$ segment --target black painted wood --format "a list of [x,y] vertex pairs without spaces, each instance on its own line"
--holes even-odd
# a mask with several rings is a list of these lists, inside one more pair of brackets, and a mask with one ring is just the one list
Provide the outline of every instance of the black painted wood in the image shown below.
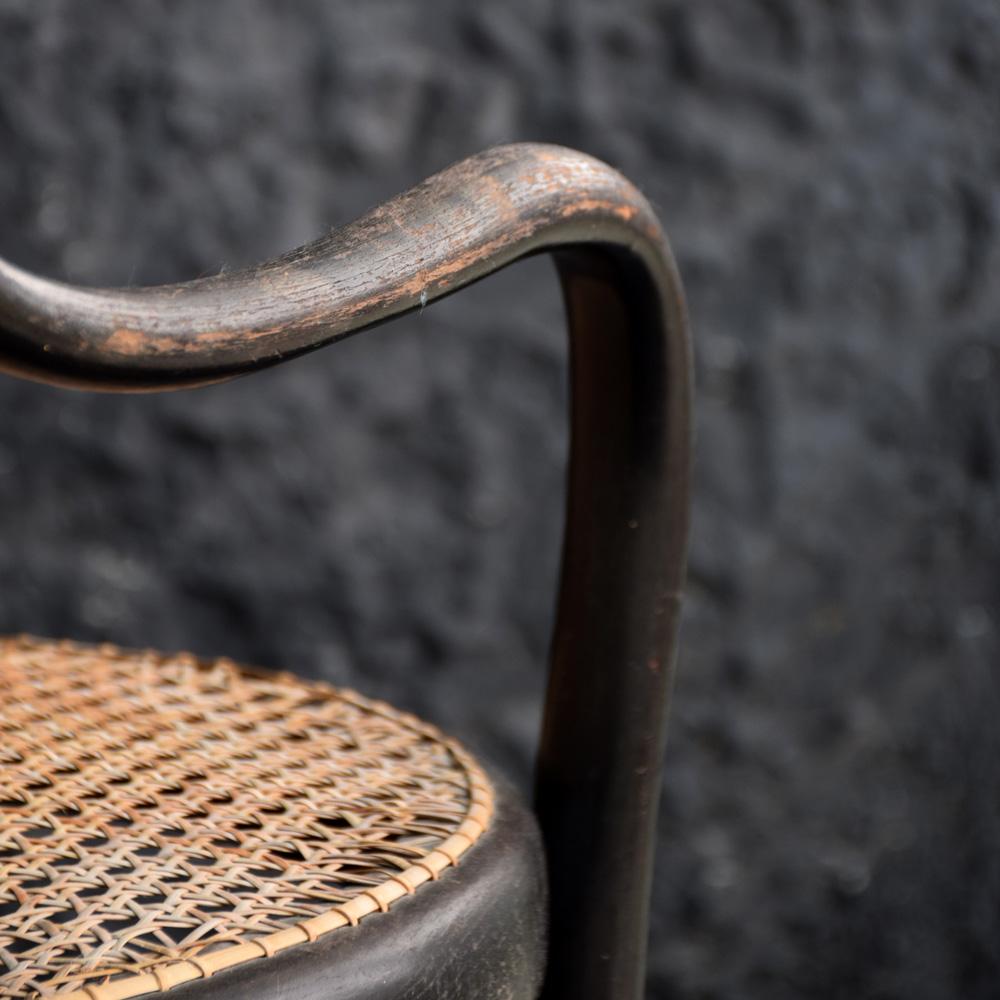
[[537,763],[537,809],[546,846],[551,892],[551,937],[545,993],[547,1000],[632,1000],[642,995],[655,818],[688,523],[690,444],[690,364],[685,312],[679,279],[656,216],[640,193],[613,169],[582,154],[552,146],[518,145],[494,149],[449,168],[324,238],[256,268],[172,286],[109,290],[78,288],[40,279],[0,261],[0,367],[14,374],[77,387],[130,391],[160,389],[216,381],[271,365],[424,305],[531,253],[553,252],[565,292],[571,345],[572,432],[563,569],[544,722]]

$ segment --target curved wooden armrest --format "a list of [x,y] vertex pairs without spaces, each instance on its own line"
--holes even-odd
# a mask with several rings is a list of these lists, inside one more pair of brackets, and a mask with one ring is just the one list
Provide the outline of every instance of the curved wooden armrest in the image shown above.
[[548,851],[552,906],[546,998],[625,1000],[642,995],[650,882],[668,694],[685,561],[690,463],[689,350],[681,287],[661,229],[648,203],[619,173],[584,154],[544,145],[512,145],[491,150],[454,165],[332,234],[258,267],[164,287],[93,290],[40,279],[0,260],[0,368],[16,375],[83,388],[130,391],[163,389],[218,381],[279,362],[427,304],[531,253],[553,252],[564,288],[571,341],[571,449],[562,577],[545,714],[537,764],[536,804]]

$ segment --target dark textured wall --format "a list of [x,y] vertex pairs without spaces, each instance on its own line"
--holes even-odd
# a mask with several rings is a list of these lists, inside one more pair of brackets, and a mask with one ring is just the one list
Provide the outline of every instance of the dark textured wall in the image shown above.
[[[0,255],[53,276],[89,283],[152,283],[252,262],[315,236],[450,161],[499,140],[538,139],[575,145],[615,163],[647,191],[663,215],[687,283],[698,350],[698,456],[691,579],[665,786],[653,932],[653,997],[990,997],[1000,989],[1000,683],[996,677],[1000,504],[1000,9],[989,0],[889,2],[520,0],[516,2],[147,2],[0,0]],[[528,773],[558,553],[566,396],[559,302],[548,264],[537,260],[377,333],[231,386],[161,397],[101,398],[0,380],[0,629],[221,653],[350,683],[431,716],[523,777]]]

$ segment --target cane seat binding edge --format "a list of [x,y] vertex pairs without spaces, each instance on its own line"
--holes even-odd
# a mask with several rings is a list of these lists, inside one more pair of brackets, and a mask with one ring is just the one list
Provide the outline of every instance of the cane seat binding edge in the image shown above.
[[0,640],[0,960],[0,998],[57,996],[62,1000],[122,1000],[162,991],[310,941],[383,910],[456,864],[488,828],[494,807],[493,787],[464,748],[415,716],[322,683],[240,667],[231,662],[19,637]]

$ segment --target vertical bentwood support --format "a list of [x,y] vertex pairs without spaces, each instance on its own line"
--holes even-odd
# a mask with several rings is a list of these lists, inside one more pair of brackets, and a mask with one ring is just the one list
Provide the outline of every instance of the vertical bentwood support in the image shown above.
[[678,277],[660,227],[646,200],[617,171],[581,153],[545,145],[512,145],[491,150],[453,166],[328,236],[256,268],[170,286],[113,290],[81,288],[41,279],[0,261],[0,368],[14,375],[75,387],[113,391],[153,391],[216,382],[280,362],[429,303],[529,254],[553,252],[564,290],[571,343],[571,448],[562,576],[544,721],[537,761],[537,808],[547,849],[552,905],[546,1000],[628,1000],[642,995],[657,802],[688,522],[690,442],[690,366],[685,311]]

